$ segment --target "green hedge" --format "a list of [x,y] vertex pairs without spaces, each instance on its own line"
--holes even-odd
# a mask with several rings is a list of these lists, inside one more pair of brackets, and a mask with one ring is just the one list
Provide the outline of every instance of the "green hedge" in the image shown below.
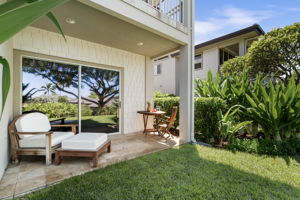
[[[172,115],[171,114],[172,108],[175,106],[179,107],[180,98],[178,97],[164,97],[162,98],[155,98],[154,103],[154,107],[160,107],[161,110],[166,111],[168,116]],[[179,124],[179,108],[178,110],[177,117],[175,122],[174,125],[176,128]]]
[[280,142],[278,141],[263,139],[241,139],[235,138],[226,148],[230,150],[237,151],[241,151],[251,153],[261,154],[274,155],[283,156],[300,155],[300,140],[298,139],[292,139],[285,141]]
[[23,111],[26,111],[37,110],[47,114],[49,118],[57,118],[69,116],[72,117],[76,116],[78,112],[78,108],[77,104],[61,103],[29,103],[31,104],[27,104],[26,107],[24,107]]
[[195,138],[202,141],[207,142],[219,141],[220,137],[219,126],[218,127],[219,122],[217,116],[217,112],[220,110],[225,111],[227,107],[226,102],[223,100],[219,98],[211,97],[201,97],[199,98],[195,98],[195,123],[194,121],[195,127]]
[[[201,139],[202,141],[209,142],[213,138],[214,140],[218,140],[220,136],[217,116],[216,114],[218,110],[226,110],[226,102],[219,98],[204,98],[195,98],[195,135],[196,139]],[[166,111],[169,116],[171,113],[172,107],[176,106],[180,107],[179,106],[180,97],[165,97],[163,98],[155,98],[154,105],[155,107],[159,106],[162,110]],[[175,124],[177,127],[179,124],[179,113]]]

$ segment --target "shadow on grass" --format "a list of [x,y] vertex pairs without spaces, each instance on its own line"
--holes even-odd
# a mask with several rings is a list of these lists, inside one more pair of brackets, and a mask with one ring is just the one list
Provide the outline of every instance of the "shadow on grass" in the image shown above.
[[228,165],[205,159],[200,155],[196,145],[183,145],[176,149],[171,149],[145,156],[132,160],[119,163],[84,175],[71,178],[47,189],[36,192],[25,197],[22,199],[79,199],[158,199],[300,199],[300,190],[287,184],[243,171]]

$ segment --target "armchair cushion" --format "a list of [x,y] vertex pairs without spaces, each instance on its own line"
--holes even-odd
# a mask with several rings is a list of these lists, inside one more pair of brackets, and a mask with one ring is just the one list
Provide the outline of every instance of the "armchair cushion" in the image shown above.
[[[20,140],[19,139],[19,144],[21,148],[45,148],[46,138],[46,136],[44,135],[32,135],[34,136],[27,137]],[[72,132],[53,132],[53,134],[51,136],[51,145],[52,147],[59,144],[64,140],[73,136],[74,136],[74,133]]]
[[[22,116],[16,121],[15,125],[18,132],[46,132],[50,131],[51,128],[50,123],[47,116],[41,113],[35,112],[36,113],[32,113],[26,114]],[[28,138],[26,137],[30,137],[33,135],[20,135],[20,138],[23,139]]]

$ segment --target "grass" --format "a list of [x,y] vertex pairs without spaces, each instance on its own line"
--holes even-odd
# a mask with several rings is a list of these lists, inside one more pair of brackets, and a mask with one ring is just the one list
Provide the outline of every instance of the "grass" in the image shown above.
[[[82,123],[83,126],[88,127],[99,126],[99,122],[101,124],[116,124],[116,121],[115,123],[114,118],[117,116],[115,115],[101,115],[99,116],[83,116],[81,117]],[[65,120],[70,120],[70,121],[74,120],[78,120],[77,116],[72,118],[68,118]]]
[[79,176],[71,178],[49,188],[41,190],[26,196],[22,199],[41,199],[45,200],[50,199],[90,199],[108,199],[112,200],[129,199],[240,199],[300,199],[300,158],[274,157],[261,156],[239,152],[234,153],[229,151],[211,148],[195,145],[183,145],[177,148],[167,150],[138,158],[133,160],[122,162],[108,167]]

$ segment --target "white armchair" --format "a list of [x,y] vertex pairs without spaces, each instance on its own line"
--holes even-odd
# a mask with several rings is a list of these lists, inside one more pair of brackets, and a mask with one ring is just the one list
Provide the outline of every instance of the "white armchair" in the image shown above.
[[[47,116],[43,114],[38,112],[34,112],[18,116],[10,123],[9,127],[9,131],[11,142],[11,157],[13,162],[18,163],[20,155],[39,155],[46,156],[46,165],[50,165],[52,161],[52,154],[55,153],[55,149],[60,147],[62,141],[75,135],[77,125],[73,124],[51,125],[49,121]],[[50,131],[52,127],[68,127],[72,128],[72,132],[54,132]]]

